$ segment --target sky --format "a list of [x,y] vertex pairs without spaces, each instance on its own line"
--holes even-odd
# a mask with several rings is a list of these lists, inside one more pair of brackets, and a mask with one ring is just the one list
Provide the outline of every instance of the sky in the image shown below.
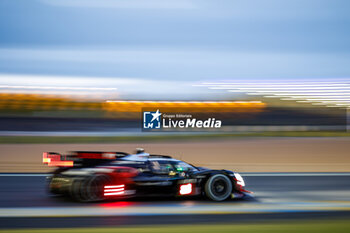
[[0,0],[0,83],[10,80],[8,75],[13,75],[12,79],[21,75],[42,77],[43,82],[51,77],[72,77],[138,80],[158,83],[215,81],[222,80],[255,80],[268,79],[276,80],[331,79],[348,78],[350,74],[350,13],[350,2],[345,0],[167,0]]

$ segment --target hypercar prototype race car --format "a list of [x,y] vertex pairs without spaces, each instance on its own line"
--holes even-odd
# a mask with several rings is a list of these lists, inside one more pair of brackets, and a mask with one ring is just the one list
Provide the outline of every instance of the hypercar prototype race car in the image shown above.
[[123,152],[104,152],[76,151],[66,155],[62,155],[58,153],[48,152],[43,152],[43,163],[52,166],[58,167],[48,178],[48,189],[50,193],[57,195],[64,195],[82,202],[93,202],[107,200],[123,199],[133,197],[164,196],[171,196],[175,197],[186,196],[204,196],[214,201],[223,201],[230,198],[242,198],[250,195],[250,192],[244,189],[245,183],[240,174],[226,170],[214,170],[200,167],[196,167],[183,161],[164,155],[156,155],[145,153],[143,149],[138,149],[135,154],[130,154]]

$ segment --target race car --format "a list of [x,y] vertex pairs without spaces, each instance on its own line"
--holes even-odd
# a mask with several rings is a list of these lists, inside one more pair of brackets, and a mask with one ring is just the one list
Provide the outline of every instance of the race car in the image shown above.
[[94,202],[106,200],[112,200],[136,197],[163,196],[175,197],[188,196],[203,196],[213,201],[223,201],[232,198],[241,198],[249,196],[251,192],[245,190],[245,182],[239,173],[226,170],[216,170],[195,166],[166,155],[158,155],[146,153],[141,147],[133,154],[120,152],[75,151],[65,155],[53,152],[43,152],[43,163],[48,165],[58,167],[47,177],[48,185],[48,189],[51,194],[67,196],[81,202]]

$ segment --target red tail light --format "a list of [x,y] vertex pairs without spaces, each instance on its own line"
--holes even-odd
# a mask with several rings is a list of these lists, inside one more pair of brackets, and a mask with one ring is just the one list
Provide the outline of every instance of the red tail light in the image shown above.
[[123,195],[125,190],[125,185],[123,184],[121,185],[114,185],[104,186],[104,196],[114,196]]
[[74,162],[69,160],[61,160],[61,155],[57,153],[53,153],[45,152],[43,154],[43,163],[48,165],[49,166],[69,167],[72,167],[74,164]]

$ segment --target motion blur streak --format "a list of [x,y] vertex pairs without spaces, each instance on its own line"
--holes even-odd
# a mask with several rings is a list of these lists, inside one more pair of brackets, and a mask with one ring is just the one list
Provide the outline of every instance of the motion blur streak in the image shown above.
[[[0,93],[0,109],[7,111],[14,111],[18,110],[22,112],[26,110],[79,110],[97,110],[101,109],[101,103],[95,102],[86,102],[82,101],[78,98],[72,98],[72,96],[52,95],[28,94]],[[85,96],[79,96],[82,98]]]
[[115,90],[118,88],[102,88],[84,87],[67,87],[49,86],[14,86],[4,85],[0,85],[0,88],[9,89],[43,89],[47,90],[51,89],[56,90],[102,90],[104,91]]
[[[204,82],[198,85],[193,86],[206,87],[210,89],[227,91],[230,92],[243,92],[249,95],[260,95],[264,97],[272,98],[275,97],[281,100],[293,101],[293,98],[298,98],[302,100],[310,101],[311,104],[323,104],[327,107],[350,107],[350,103],[343,99],[335,99],[333,95],[339,95],[345,97],[349,97],[350,79],[343,79],[335,82],[315,81],[288,81],[277,83],[273,81],[259,81],[255,83],[243,81],[241,83],[233,82],[218,82],[208,83]],[[316,98],[320,95],[324,98]],[[284,97],[290,97],[288,98],[282,98]],[[308,97],[301,97],[306,96]]]
[[9,111],[38,110],[36,111],[51,110],[70,110],[74,111],[83,110],[109,112],[141,112],[143,108],[175,108],[179,111],[181,110],[197,112],[207,111],[230,112],[239,111],[254,112],[263,110],[266,106],[266,104],[260,101],[102,101],[97,99],[97,94],[95,100],[93,94],[89,96],[81,95],[76,96],[68,95],[26,94],[0,93],[0,110]]
[[107,111],[130,112],[141,112],[142,108],[176,108],[176,111],[181,112],[181,111],[194,112],[212,111],[221,112],[247,111],[259,111],[263,110],[266,106],[266,104],[260,101],[106,101],[103,108]]

